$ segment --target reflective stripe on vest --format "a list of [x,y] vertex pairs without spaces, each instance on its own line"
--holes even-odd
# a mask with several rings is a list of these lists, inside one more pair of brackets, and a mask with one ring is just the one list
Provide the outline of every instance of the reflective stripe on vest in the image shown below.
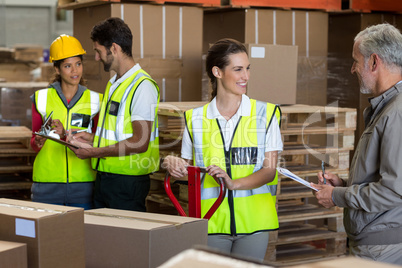
[[[224,141],[217,119],[210,120],[206,118],[208,104],[202,107],[187,111],[185,115],[187,128],[193,143],[193,157],[195,165],[205,167],[212,165],[217,165],[227,172],[232,179],[245,177],[261,169],[265,156],[265,138],[273,116],[277,116],[278,123],[280,120],[280,109],[275,105],[250,99],[251,107],[251,114],[240,118],[236,127],[232,139],[229,151],[225,153]],[[278,225],[276,209],[277,173],[275,179],[270,183],[256,189],[228,191],[225,200],[210,220],[208,229],[210,234],[248,234],[259,231],[277,229]],[[201,191],[202,216],[204,215],[219,195],[219,186],[211,176],[205,175],[202,180]]]
[[[114,157],[107,157],[100,159],[92,159],[92,166],[93,168],[103,172],[126,175],[145,175],[157,171],[159,167],[159,147],[158,126],[157,113],[159,101],[159,89],[155,81],[144,71],[140,69],[118,86],[109,99],[105,98],[102,103],[97,131],[96,132],[93,145],[95,147],[106,147],[127,139],[133,136],[133,132],[131,118],[131,103],[137,88],[144,80],[148,80],[152,82],[158,91],[158,98],[156,107],[149,107],[154,110],[155,118],[152,125],[150,140],[147,151],[143,153],[137,154],[126,155],[124,151],[120,151],[120,156]],[[105,96],[109,96],[111,84],[109,81],[105,92]]]
[[[50,140],[47,140],[37,155],[34,162],[33,169],[33,181],[38,182],[66,183],[69,182],[87,182],[95,180],[96,173],[92,168],[90,159],[81,160],[67,147]],[[66,130],[73,129],[87,129],[90,134],[92,126],[91,123],[93,119],[99,111],[102,95],[87,89],[82,94],[78,101],[69,108],[65,107],[57,92],[54,88],[47,88],[35,92],[35,103],[37,111],[40,113],[43,121],[53,111],[52,119],[59,119]]]

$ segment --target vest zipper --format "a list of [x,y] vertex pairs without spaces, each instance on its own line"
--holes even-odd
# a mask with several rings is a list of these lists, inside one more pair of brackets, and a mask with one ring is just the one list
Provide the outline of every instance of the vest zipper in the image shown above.
[[[232,144],[237,128],[242,117],[240,116],[236,125],[235,129],[234,129],[231,141],[230,140],[229,150],[226,150],[225,141],[220,124],[219,123],[218,119],[216,119],[220,132],[223,143],[225,156],[226,171],[229,177],[232,178],[231,169],[231,150]],[[234,206],[233,190],[228,190],[228,203],[230,211],[230,228],[231,236],[237,236],[236,224]]]
[[[66,163],[66,169],[67,175],[66,179],[67,179],[66,183],[67,185],[65,193],[66,193],[65,198],[65,202],[66,204],[69,199],[68,196],[69,195],[68,191],[69,187],[68,188],[69,180],[69,171],[68,154],[68,148],[66,147],[65,146]],[[70,110],[71,109],[67,108],[67,118],[66,127],[65,131],[67,131],[69,127],[69,123],[68,125],[69,119],[69,114]]]
[[[102,120],[103,120],[102,123],[101,129],[99,135],[97,148],[98,147],[99,149],[101,141],[102,137],[102,133],[104,129],[105,120],[108,110],[109,107],[112,101],[112,98],[115,93],[122,83],[120,83],[113,92],[108,100],[105,108],[105,112],[103,117]],[[99,165],[100,161],[100,158],[98,158],[97,161],[95,168],[95,170],[98,170]],[[109,86],[109,91],[107,92],[109,96],[110,88]],[[96,136],[96,132],[95,130],[95,134]]]
[[[97,147],[99,148],[100,146],[102,135],[102,133],[104,129],[104,125],[106,116],[108,109],[109,106],[111,102],[111,97],[109,101],[108,101],[106,106],[104,115],[101,128],[98,139],[98,143]],[[100,159],[99,157],[97,160],[97,161],[96,165],[95,170],[98,170]],[[95,130],[95,134],[96,136],[96,132]]]

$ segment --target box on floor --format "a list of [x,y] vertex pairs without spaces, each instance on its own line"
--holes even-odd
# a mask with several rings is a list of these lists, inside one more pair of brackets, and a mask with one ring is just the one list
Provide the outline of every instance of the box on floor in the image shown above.
[[27,268],[27,245],[23,243],[18,243],[6,241],[0,241],[0,267],[21,268]]
[[196,245],[207,245],[207,220],[203,219],[148,213],[111,209],[95,209],[85,211],[85,234],[86,256],[86,268],[117,267],[157,267],[170,258],[184,250],[191,248]]
[[85,267],[84,225],[84,213],[82,208],[77,208],[25,201],[2,198],[0,200],[0,240],[10,241],[27,244],[28,256],[28,266],[32,268],[77,267]]

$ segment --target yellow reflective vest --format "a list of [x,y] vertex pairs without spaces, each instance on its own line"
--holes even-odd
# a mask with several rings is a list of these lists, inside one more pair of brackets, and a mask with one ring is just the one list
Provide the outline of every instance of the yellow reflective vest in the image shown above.
[[[281,110],[276,105],[250,99],[251,105],[251,111],[250,116],[241,116],[235,129],[229,150],[225,150],[225,142],[217,119],[207,119],[207,105],[185,112],[186,125],[193,143],[193,161],[196,166],[205,167],[216,165],[226,171],[233,180],[248,176],[262,168],[265,154],[265,137],[274,115],[280,125]],[[229,235],[250,234],[260,231],[273,230],[279,228],[276,206],[277,174],[272,182],[252,190],[228,190],[224,200],[218,209],[208,222],[208,233]],[[213,178],[206,174],[201,183],[201,213],[203,217],[219,196],[219,186]]]
[[[86,89],[83,92],[81,87],[68,106],[60,97],[56,89],[52,87],[36,91],[34,97],[36,109],[42,115],[43,123],[53,110],[52,119],[59,119],[66,130],[73,129],[87,129],[91,134],[92,120],[99,111],[102,98],[102,94]],[[84,182],[90,182],[95,180],[96,172],[92,169],[90,159],[81,160],[67,147],[50,140],[47,140],[37,155],[34,162],[33,169],[33,182],[63,183]]]
[[[153,122],[150,140],[147,151],[143,153],[126,155],[126,153],[122,151],[120,156],[113,157],[97,158],[92,158],[92,167],[99,171],[117,174],[128,175],[145,175],[159,170],[159,145],[158,128],[157,113],[159,101],[159,89],[156,83],[144,70],[140,69],[120,84],[115,90],[109,98],[104,97],[101,107],[100,115],[97,130],[95,134],[93,147],[104,147],[112,145],[132,137],[133,133],[131,118],[131,103],[137,88],[144,80],[148,80],[152,82],[158,91],[158,98],[156,107],[150,107],[150,109],[154,109],[155,119]],[[105,96],[109,96],[110,89],[111,85],[110,80],[105,91]]]

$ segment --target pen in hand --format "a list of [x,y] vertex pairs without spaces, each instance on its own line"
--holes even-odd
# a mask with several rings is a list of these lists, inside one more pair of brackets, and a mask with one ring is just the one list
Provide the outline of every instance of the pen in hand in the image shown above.
[[322,170],[322,174],[324,182],[325,185],[326,183],[326,178],[324,177],[325,171],[325,162],[322,160],[321,166]]
[[80,129],[82,130],[72,131],[71,134],[76,134],[81,132],[85,132],[88,130],[86,129]]

